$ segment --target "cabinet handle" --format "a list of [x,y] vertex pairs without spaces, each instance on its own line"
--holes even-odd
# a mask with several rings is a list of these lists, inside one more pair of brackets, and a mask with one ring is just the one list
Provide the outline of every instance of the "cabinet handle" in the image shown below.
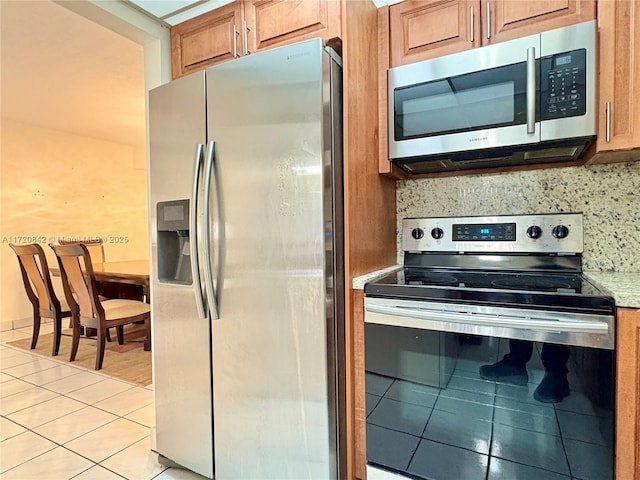
[[248,48],[248,29],[246,20],[243,20],[244,40],[244,49],[245,55],[247,55],[251,53]]
[[234,23],[233,30],[233,58],[237,58],[238,57],[237,52],[237,34],[238,34],[236,25]]
[[474,40],[474,9],[472,5],[470,8],[470,40],[473,44]]
[[610,102],[606,102],[606,142],[609,143],[611,138],[610,132],[611,122],[611,106]]
[[490,4],[491,3],[487,2],[487,26],[486,24],[487,30],[487,39],[490,39],[491,37],[491,11]]

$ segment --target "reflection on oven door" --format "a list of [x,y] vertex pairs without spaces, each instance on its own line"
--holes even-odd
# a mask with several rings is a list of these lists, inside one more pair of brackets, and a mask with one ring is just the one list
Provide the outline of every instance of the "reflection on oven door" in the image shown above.
[[367,324],[365,331],[365,342],[367,349],[365,359],[366,371],[390,377],[440,388],[446,388],[455,367],[460,345],[457,334],[373,324]]
[[365,327],[366,443],[368,463],[377,479],[403,478],[431,480],[469,480],[482,479],[509,480],[532,478],[599,480],[613,480],[615,352],[611,350],[568,346],[570,354],[566,364],[569,393],[554,404],[535,394],[545,375],[545,343],[519,342],[531,346],[521,378],[494,380],[481,375],[482,367],[495,364],[515,349],[510,339],[483,336],[447,335],[402,327],[388,327],[367,323]]

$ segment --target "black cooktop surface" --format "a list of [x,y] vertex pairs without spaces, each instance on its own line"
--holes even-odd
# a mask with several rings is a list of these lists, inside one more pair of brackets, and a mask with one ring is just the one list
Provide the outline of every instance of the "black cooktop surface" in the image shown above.
[[365,284],[365,295],[379,297],[441,301],[450,302],[499,305],[565,311],[578,311],[610,314],[614,308],[614,300],[599,289],[579,273],[536,272],[494,272],[467,270],[439,269],[419,267],[407,267]]

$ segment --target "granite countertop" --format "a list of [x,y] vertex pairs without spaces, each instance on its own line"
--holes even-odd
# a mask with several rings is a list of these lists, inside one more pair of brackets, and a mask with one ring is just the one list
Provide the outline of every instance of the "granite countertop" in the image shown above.
[[[617,307],[640,308],[640,272],[636,273],[603,272],[593,271],[584,271],[584,275],[606,293],[613,297]],[[363,289],[366,282],[394,271],[403,267],[400,265],[395,265],[360,276],[354,278],[352,283],[353,289]]]
[[352,281],[352,288],[358,290],[364,289],[365,283],[378,277],[383,276],[389,273],[402,268],[402,265],[392,265],[394,266],[387,267],[383,269],[372,272],[356,277]]
[[586,271],[582,273],[590,280],[604,291],[613,297],[617,307],[621,307],[640,308],[640,273],[604,272]]

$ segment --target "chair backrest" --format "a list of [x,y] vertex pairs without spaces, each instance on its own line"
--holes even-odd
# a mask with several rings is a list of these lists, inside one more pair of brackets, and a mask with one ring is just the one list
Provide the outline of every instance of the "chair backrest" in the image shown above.
[[75,239],[69,238],[71,239],[60,239],[59,242],[60,245],[67,245],[84,244],[89,252],[91,256],[92,262],[95,264],[100,263],[104,263],[105,259],[103,241],[100,239],[81,241]]
[[46,258],[43,249],[37,244],[27,244],[23,245],[9,244],[17,256],[26,292],[32,304],[38,308],[44,310],[51,310],[60,309],[60,303],[54,291]]
[[48,244],[55,252],[60,269],[65,296],[72,309],[79,312],[81,318],[104,318],[104,310],[98,297],[95,277],[92,265],[91,257],[86,246],[81,243],[65,245]]

